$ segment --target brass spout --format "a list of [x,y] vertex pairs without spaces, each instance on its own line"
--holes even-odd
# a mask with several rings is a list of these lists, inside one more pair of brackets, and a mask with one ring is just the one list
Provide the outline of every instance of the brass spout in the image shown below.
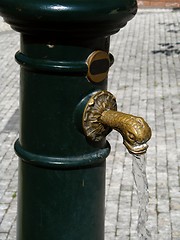
[[147,123],[145,122],[143,118],[124,113],[110,110],[103,112],[100,119],[102,123],[103,124],[107,125],[121,134],[123,138],[123,142],[126,147],[130,153],[135,154],[142,154],[146,152],[148,147],[147,142],[151,137],[151,130]]
[[150,128],[143,118],[124,113],[120,112],[117,112],[117,106],[115,97],[110,93],[106,91],[100,91],[91,96],[85,108],[83,115],[83,129],[86,136],[92,141],[98,142],[105,138],[108,133],[113,129],[117,130],[121,134],[123,138],[123,142],[127,149],[131,154],[142,154],[146,152],[148,147],[147,142],[151,137],[151,130]]

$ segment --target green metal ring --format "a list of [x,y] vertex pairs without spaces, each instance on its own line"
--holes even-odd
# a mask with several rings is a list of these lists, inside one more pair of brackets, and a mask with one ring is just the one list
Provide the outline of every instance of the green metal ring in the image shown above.
[[85,168],[89,167],[93,167],[97,165],[102,163],[110,153],[110,146],[108,142],[107,143],[105,147],[105,148],[97,150],[97,151],[91,153],[78,156],[57,157],[49,156],[37,155],[39,154],[32,153],[22,148],[18,139],[15,143],[14,147],[15,149],[16,154],[25,162],[29,164],[45,168],[70,169]]
[[71,61],[56,61],[44,59],[35,59],[28,57],[22,53],[18,51],[15,56],[16,61],[23,67],[29,69],[29,70],[45,72],[55,72],[59,74],[66,75],[77,75],[86,76],[88,71],[88,67],[86,63],[87,62],[79,61],[75,61],[77,62]]

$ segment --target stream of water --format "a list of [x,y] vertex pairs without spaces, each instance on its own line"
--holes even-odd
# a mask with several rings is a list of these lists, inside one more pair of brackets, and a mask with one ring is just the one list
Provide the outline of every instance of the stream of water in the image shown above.
[[137,232],[138,232],[139,240],[151,240],[152,238],[150,233],[146,227],[146,223],[148,219],[147,207],[149,200],[148,184],[146,174],[146,158],[145,154],[143,155],[133,155],[132,170],[136,187],[137,191],[138,198],[139,202],[138,219]]

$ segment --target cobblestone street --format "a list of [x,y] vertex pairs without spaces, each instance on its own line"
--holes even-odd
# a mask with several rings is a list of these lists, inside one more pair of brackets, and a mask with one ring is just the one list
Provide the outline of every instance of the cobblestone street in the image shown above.
[[[148,212],[149,216],[147,226],[152,235],[152,240],[180,240],[180,14],[179,10],[162,9],[158,10],[148,9],[139,11],[135,18],[128,23],[126,27],[117,34],[111,37],[111,52],[114,56],[115,62],[110,71],[109,76],[108,90],[116,96],[118,105],[118,110],[136,115],[142,116],[152,128],[152,138],[149,143],[149,148],[147,152],[147,175],[149,187],[149,201]],[[18,136],[18,130],[19,112],[18,108],[19,96],[19,67],[14,58],[15,52],[19,50],[19,34],[10,29],[0,17],[0,85],[1,89],[0,96],[0,240],[16,240],[16,232],[18,159],[14,152],[13,145]],[[108,137],[111,147],[111,152],[107,160],[106,189],[106,199],[105,240],[138,240],[136,231],[138,214],[138,201],[132,173],[132,158],[123,145],[121,135],[113,131]]]

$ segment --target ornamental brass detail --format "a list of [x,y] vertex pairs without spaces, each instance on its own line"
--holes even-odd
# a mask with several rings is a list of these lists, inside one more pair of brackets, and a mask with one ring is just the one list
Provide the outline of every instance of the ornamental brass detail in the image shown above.
[[99,51],[94,51],[88,58],[86,64],[87,62],[88,67],[88,71],[87,75],[88,79],[92,81],[97,83],[102,81],[106,79],[107,77],[110,65],[110,58],[109,54],[103,51],[97,50]]
[[89,100],[85,108],[83,116],[83,129],[85,134],[90,140],[98,142],[99,141],[103,139],[112,129],[108,126],[103,124],[100,119],[102,115],[103,112],[109,110],[117,110],[117,106],[115,97],[110,93],[106,91],[101,91],[96,93],[89,99]]
[[85,135],[91,140],[96,142],[102,140],[113,128],[117,131],[122,135],[124,144],[130,153],[135,154],[141,154],[145,153],[148,147],[147,142],[151,137],[151,130],[149,126],[143,118],[129,114],[124,113],[116,111],[117,110],[117,106],[115,97],[110,93],[106,91],[101,91],[94,94],[89,100],[85,108],[83,116],[83,127]]

